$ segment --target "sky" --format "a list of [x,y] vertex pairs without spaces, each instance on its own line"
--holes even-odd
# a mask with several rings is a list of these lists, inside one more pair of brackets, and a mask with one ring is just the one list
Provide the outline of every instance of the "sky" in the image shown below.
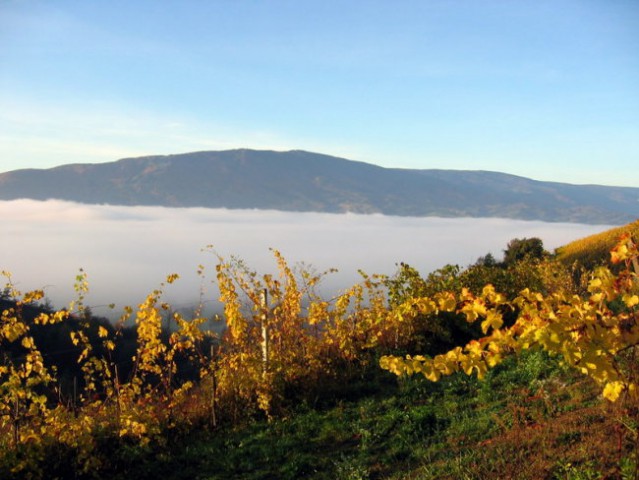
[[635,0],[444,1],[440,0],[398,1],[273,0],[269,1],[196,0],[77,1],[0,0],[0,172],[23,168],[49,168],[60,164],[110,162],[124,157],[241,148],[281,150],[303,149],[391,167],[495,170],[541,180],[639,187],[639,3]]
[[[182,277],[167,290],[165,299],[175,308],[191,312],[201,302],[214,311],[218,292],[212,281],[215,277],[216,253],[227,259],[237,256],[259,274],[276,273],[275,263],[270,247],[279,250],[292,267],[302,262],[318,273],[335,267],[339,271],[326,277],[319,292],[327,299],[361,281],[360,269],[369,274],[395,274],[399,262],[408,263],[424,275],[449,263],[466,267],[488,253],[500,260],[509,241],[515,238],[541,238],[546,249],[550,251],[573,240],[606,230],[610,226],[499,219],[398,217],[377,215],[298,213],[275,211],[87,205],[62,201],[0,200],[0,216],[3,226],[0,242],[0,251],[5,252],[0,269],[10,272],[15,286],[23,292],[42,288],[54,307],[61,308],[75,298],[73,283],[81,267],[88,276],[90,291],[85,302],[97,314],[117,319],[125,305],[136,306],[170,274],[177,273]],[[205,279],[195,274],[199,264],[204,266]],[[112,311],[106,306],[112,303],[117,305]]]

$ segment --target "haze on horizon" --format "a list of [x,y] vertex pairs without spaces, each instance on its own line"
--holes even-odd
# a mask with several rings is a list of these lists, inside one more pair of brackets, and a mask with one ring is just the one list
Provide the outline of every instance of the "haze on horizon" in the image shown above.
[[339,2],[321,0],[256,2],[203,1],[159,2],[150,0],[97,2],[33,0],[0,2],[0,171],[75,163],[97,163],[135,156],[240,148],[283,150],[303,149],[391,167],[502,171],[539,180],[639,187],[639,3],[632,0],[604,2],[570,0],[451,2],[441,0],[394,2],[378,0]]
[[[378,215],[295,213],[275,211],[89,205],[60,201],[15,200],[0,202],[0,215],[3,225],[0,248],[4,254],[0,270],[10,271],[17,288],[24,291],[43,287],[47,297],[58,309],[74,298],[73,283],[80,267],[88,274],[90,292],[86,302],[96,314],[117,318],[125,305],[136,306],[171,273],[178,273],[183,278],[168,288],[166,298],[176,308],[193,309],[200,300],[200,289],[204,289],[203,300],[207,306],[215,305],[218,293],[214,285],[216,256],[204,250],[211,243],[216,252],[227,259],[234,255],[244,260],[248,267],[260,273],[275,273],[275,263],[269,248],[279,249],[291,265],[302,262],[321,272],[334,267],[340,271],[327,277],[320,291],[328,298],[360,281],[359,268],[369,274],[394,274],[398,262],[405,262],[418,269],[423,276],[447,264],[457,264],[464,268],[489,252],[499,260],[509,240],[516,238],[540,237],[549,251],[568,242],[610,228],[605,226],[502,219],[397,217]],[[203,284],[195,272],[200,264],[205,266],[206,279]],[[111,311],[104,306],[116,303],[116,309]]]

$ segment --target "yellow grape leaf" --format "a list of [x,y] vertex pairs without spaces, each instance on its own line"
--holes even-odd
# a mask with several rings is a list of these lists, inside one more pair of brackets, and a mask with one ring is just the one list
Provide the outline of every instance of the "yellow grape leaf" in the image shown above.
[[624,384],[619,381],[615,381],[611,382],[607,382],[605,386],[603,392],[604,397],[612,402],[616,401],[624,388]]
[[389,356],[382,356],[379,361],[380,367],[393,373],[398,376],[404,374],[404,368],[402,368],[404,365],[402,360],[397,357]]
[[479,315],[486,315],[487,310],[485,304],[479,299],[478,299],[474,301],[472,308],[473,311]]
[[27,292],[24,296],[23,301],[26,305],[27,304],[37,301],[43,298],[45,293],[41,290],[33,290],[35,291]]
[[634,295],[627,294],[623,295],[623,300],[627,307],[631,308],[632,307],[638,304],[639,304],[639,295]]
[[104,338],[108,336],[108,332],[107,329],[102,326],[99,326],[98,330],[98,334],[100,338]]
[[4,325],[2,331],[2,335],[10,342],[14,342],[22,335],[26,332],[26,328],[24,324],[20,323]]
[[49,315],[45,313],[41,313],[34,319],[34,323],[37,325],[46,325],[49,321]]
[[77,361],[79,363],[88,358],[90,351],[90,349],[88,348],[84,348],[84,349],[81,353]]
[[496,330],[500,328],[503,324],[502,314],[496,312],[490,311],[487,315],[486,319],[481,323],[481,328],[483,333],[486,334],[489,328]]
[[494,287],[492,284],[488,284],[484,286],[482,290],[482,295],[485,297],[489,297],[493,295],[494,295],[495,291]]
[[66,310],[61,310],[56,312],[55,312],[53,316],[53,319],[49,318],[50,323],[58,323],[63,321],[67,319],[70,313]]
[[451,295],[439,299],[439,309],[440,311],[451,312],[455,310],[456,306],[456,299]]
[[488,355],[487,355],[485,359],[485,360],[487,364],[490,368],[494,367],[499,364],[502,360],[502,356],[498,353],[492,353]]
[[611,252],[611,259],[612,263],[618,263],[629,258],[629,252],[627,246],[624,244],[618,244]]
[[465,314],[467,323],[471,323],[481,316],[486,315],[486,309],[485,305],[481,299],[475,299],[473,302],[468,304],[462,308],[462,312]]
[[440,356],[436,356],[432,363],[433,368],[438,374],[440,373],[444,375],[449,375],[455,372],[456,360],[452,360],[448,358]]
[[33,349],[35,345],[32,337],[24,337],[21,342],[21,344],[24,348],[29,349]]
[[598,288],[602,286],[602,280],[599,278],[593,278],[589,283],[588,288],[588,292],[593,292],[597,290]]
[[477,356],[481,356],[483,351],[483,346],[479,341],[475,340],[472,340],[467,344],[466,349],[469,353],[474,355]]

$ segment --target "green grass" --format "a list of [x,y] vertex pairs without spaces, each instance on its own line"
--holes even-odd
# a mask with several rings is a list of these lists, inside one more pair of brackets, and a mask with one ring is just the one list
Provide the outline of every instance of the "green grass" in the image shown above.
[[249,421],[244,426],[169,438],[165,445],[144,449],[119,447],[113,450],[109,467],[92,472],[93,478],[233,479],[254,480],[279,479],[382,479],[397,480],[513,478],[548,478],[567,479],[600,478],[611,471],[633,470],[634,464],[626,448],[621,452],[615,451],[615,439],[610,437],[610,415],[605,415],[596,388],[581,377],[565,370],[553,359],[542,353],[529,352],[516,359],[510,359],[489,373],[484,382],[461,374],[434,383],[415,377],[397,381],[382,371],[362,381],[359,399],[354,393],[359,385],[349,385],[349,396],[322,402],[320,408],[301,404],[289,417],[270,421]]
[[[502,478],[539,479],[633,478],[636,463],[626,434],[620,450],[619,416],[601,401],[598,388],[586,378],[565,369],[555,360],[542,352],[525,352],[490,371],[483,381],[459,373],[434,384],[420,377],[399,379],[374,367],[368,375],[346,386],[342,396],[338,390],[313,405],[299,404],[289,416],[268,422],[249,419],[241,426],[167,434],[163,442],[143,447],[124,443],[116,438],[101,438],[97,449],[102,465],[83,474],[72,467],[78,463],[73,451],[61,451],[53,445],[43,450],[23,450],[15,453],[34,465],[33,471],[24,470],[18,478],[139,479],[265,480],[270,479],[368,479],[409,480]],[[0,465],[0,478],[18,479]]]

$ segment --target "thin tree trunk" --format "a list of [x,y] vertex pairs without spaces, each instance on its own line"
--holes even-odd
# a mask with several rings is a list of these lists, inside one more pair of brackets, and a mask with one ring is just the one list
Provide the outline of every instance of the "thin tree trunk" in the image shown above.
[[269,369],[269,359],[270,351],[268,321],[269,321],[268,314],[268,303],[267,290],[263,289],[261,295],[262,316],[261,321],[262,343],[262,373],[264,378],[265,378]]

